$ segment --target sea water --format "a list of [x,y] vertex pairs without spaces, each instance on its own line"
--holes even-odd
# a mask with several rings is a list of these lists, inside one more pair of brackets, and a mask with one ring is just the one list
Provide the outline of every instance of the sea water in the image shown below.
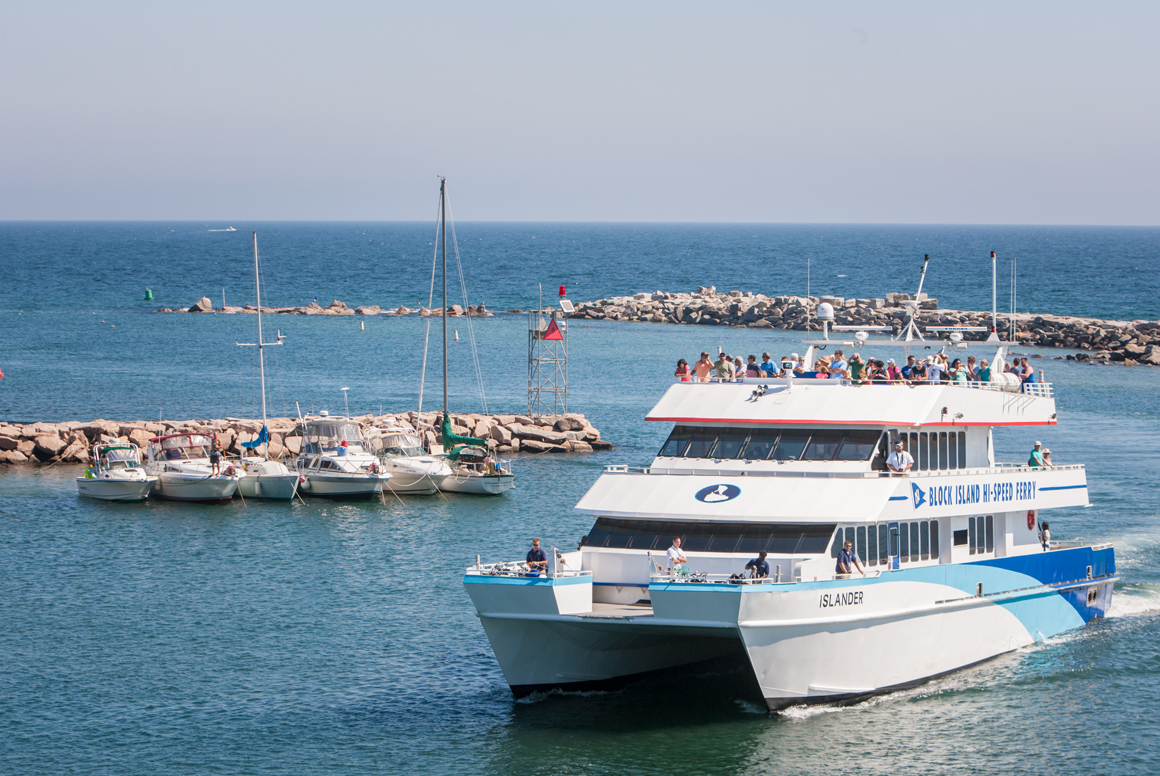
[[[531,537],[570,550],[592,522],[570,510],[607,463],[647,464],[670,429],[642,419],[670,382],[675,361],[719,346],[742,355],[798,351],[794,333],[653,324],[575,321],[570,327],[569,408],[586,414],[618,448],[607,453],[515,459],[519,487],[501,498],[407,497],[367,503],[105,504],[76,497],[77,467],[9,468],[0,483],[0,773],[545,773],[1150,773],[1160,769],[1150,744],[1160,696],[1160,547],[1155,469],[1160,370],[1098,366],[1044,358],[1032,361],[1056,386],[1060,425],[998,432],[999,459],[1020,462],[1039,438],[1061,463],[1087,463],[1092,508],[1053,511],[1053,537],[1115,542],[1122,580],[1108,619],[920,687],[850,707],[800,708],[772,717],[736,675],[673,676],[617,692],[512,698],[460,581],[473,560],[521,558]],[[933,255],[925,289],[947,306],[980,309],[990,306],[990,249],[1019,253],[1019,310],[1156,319],[1158,230],[1010,228],[463,224],[457,234],[470,300],[502,312],[473,323],[488,410],[526,411],[526,317],[501,311],[553,300],[562,282],[573,299],[711,285],[768,293],[805,293],[805,256],[810,256],[810,292],[862,297],[915,288],[923,252]],[[0,419],[18,421],[255,416],[260,410],[253,348],[255,316],[153,314],[157,306],[186,307],[204,294],[233,305],[253,301],[250,224],[212,234],[224,224],[0,224],[0,371]],[[266,337],[281,329],[286,344],[270,349],[271,413],[343,408],[345,386],[352,414],[415,408],[428,321],[412,317],[336,317],[269,316]],[[268,304],[426,304],[435,227],[395,224],[258,225]],[[453,411],[482,410],[465,319],[452,320],[450,400]],[[442,406],[438,321],[433,321],[424,408]]]

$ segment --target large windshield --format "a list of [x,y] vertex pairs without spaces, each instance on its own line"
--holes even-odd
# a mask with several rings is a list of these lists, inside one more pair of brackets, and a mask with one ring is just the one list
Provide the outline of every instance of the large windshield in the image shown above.
[[382,454],[386,456],[403,457],[422,456],[427,454],[420,441],[415,435],[404,433],[383,434],[380,442]]
[[108,470],[131,468],[135,468],[140,466],[139,457],[136,450],[129,448],[114,448],[100,451],[100,459],[103,467]]
[[187,460],[208,458],[209,452],[212,448],[212,441],[208,436],[199,434],[184,434],[160,439],[160,445],[164,458],[168,460]]
[[340,447],[345,447],[348,452],[362,452],[362,437],[360,428],[357,424],[349,422],[335,422],[313,424],[308,427],[308,449],[313,452],[324,450],[334,450]]
[[793,461],[865,461],[871,458],[878,446],[882,432],[874,430],[851,430],[786,428],[756,429],[684,426],[677,425],[658,455],[669,457]]

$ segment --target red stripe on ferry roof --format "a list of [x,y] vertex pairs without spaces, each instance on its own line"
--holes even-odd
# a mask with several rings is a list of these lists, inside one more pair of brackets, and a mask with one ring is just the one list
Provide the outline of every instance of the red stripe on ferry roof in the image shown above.
[[926,423],[900,422],[877,420],[856,420],[778,419],[772,420],[756,419],[689,417],[649,417],[645,421],[654,421],[684,423],[710,423],[792,425],[840,425],[847,426],[862,425],[900,427],[905,428],[921,426],[959,427],[972,426],[985,426],[990,427],[1005,426],[1056,425],[1057,421],[1051,419],[1044,421],[984,422],[932,422]]

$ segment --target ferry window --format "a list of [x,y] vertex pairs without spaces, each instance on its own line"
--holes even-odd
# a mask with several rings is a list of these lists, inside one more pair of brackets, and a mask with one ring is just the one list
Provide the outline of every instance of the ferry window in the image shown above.
[[673,536],[681,536],[683,548],[689,551],[740,552],[755,553],[765,550],[772,554],[824,554],[836,527],[832,524],[761,524],[728,522],[698,523],[675,521],[631,520],[600,517],[591,531],[586,546],[614,548],[643,549],[664,552],[670,545]]
[[843,542],[843,529],[838,528],[833,538],[831,545],[831,549],[830,553],[832,558],[837,558]]
[[922,471],[930,469],[930,458],[928,444],[928,434],[922,431],[919,435],[919,444],[918,448],[919,454],[919,467]]
[[947,468],[954,469],[958,468],[958,456],[957,433],[951,431],[948,438],[948,464]]
[[939,454],[939,468],[944,470],[948,468],[948,442],[946,432],[941,432],[938,434]]
[[[852,546],[855,542],[855,527],[848,527],[844,529],[845,531],[844,541],[851,542]],[[853,550],[857,551],[856,544]]]
[[722,459],[735,459],[739,457],[739,453],[744,447],[749,434],[748,429],[719,429],[717,442],[713,449],[711,457]]
[[861,559],[865,559],[869,557],[867,546],[867,533],[865,525],[857,527],[855,548],[858,556]]
[[878,557],[878,527],[871,525],[868,530],[867,540],[867,552],[865,557],[867,565],[876,565]]
[[899,523],[899,543],[898,554],[901,560],[906,560],[910,554],[909,549],[909,532],[907,523]]
[[985,541],[985,546],[986,552],[990,553],[994,551],[994,538],[993,515],[987,515],[985,519],[985,532],[986,536]]
[[779,432],[768,430],[753,430],[750,435],[748,441],[740,457],[745,459],[762,460],[767,459],[777,443]]
[[920,550],[921,560],[928,560],[930,557],[929,524],[927,521],[922,521],[919,528]]
[[963,529],[953,531],[952,540],[953,538],[953,546],[957,547],[960,546],[964,546],[968,544],[968,530]]
[[696,458],[707,458],[714,444],[717,434],[715,429],[705,428],[694,428],[691,436],[689,445],[686,449],[683,457]]
[[938,530],[939,524],[937,520],[932,520],[930,523],[930,555],[932,559],[939,559],[939,534]]
[[966,432],[958,432],[958,456],[959,468],[966,468]]
[[968,530],[970,554],[975,554],[977,545],[976,518],[971,516],[968,521]]
[[881,433],[877,431],[847,431],[836,459],[843,461],[860,461],[869,460],[873,454]]
[[878,526],[878,557],[880,562],[887,563],[889,556],[889,529],[888,524],[883,523]]
[[911,453],[912,456],[915,460],[915,469],[921,468],[919,456],[919,436],[917,432],[912,432],[907,435],[903,435],[909,438],[909,443],[906,447],[907,451]]
[[920,558],[919,523],[912,522],[910,525],[910,557],[911,561],[918,561]]
[[691,429],[683,426],[676,426],[665,443],[659,454],[661,456],[667,456],[678,457],[683,455],[691,437]]
[[810,438],[810,433],[806,431],[788,430],[782,433],[777,447],[772,456],[773,460],[799,460]]
[[834,459],[843,440],[843,431],[822,430],[813,432],[801,460],[818,461],[826,461]]

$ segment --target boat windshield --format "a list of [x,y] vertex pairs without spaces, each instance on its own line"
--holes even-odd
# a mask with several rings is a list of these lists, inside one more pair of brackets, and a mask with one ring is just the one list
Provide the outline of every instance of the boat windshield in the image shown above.
[[361,430],[358,424],[349,422],[335,422],[313,424],[308,427],[308,452],[319,452],[323,450],[335,450],[340,447],[345,447],[348,453],[357,453],[362,452],[362,437]]
[[104,469],[109,470],[132,468],[136,468],[140,466],[140,460],[137,451],[131,448],[123,447],[102,450],[99,455],[101,464]]
[[658,455],[669,457],[791,461],[868,461],[879,447],[882,431],[851,429],[847,430],[786,428],[758,429],[703,427],[677,425]]
[[200,434],[183,434],[160,439],[160,446],[163,457],[168,460],[182,460],[207,459],[212,446],[212,440],[208,436]]
[[689,551],[755,554],[764,550],[772,555],[795,554],[801,555],[825,553],[835,529],[835,524],[785,524],[781,523],[695,522],[617,519],[600,517],[588,535],[584,546],[649,550],[663,552],[670,546],[672,537],[679,536],[682,540],[682,548]]
[[417,437],[411,434],[399,433],[383,435],[381,439],[381,450],[383,455],[390,457],[414,457],[428,455]]

